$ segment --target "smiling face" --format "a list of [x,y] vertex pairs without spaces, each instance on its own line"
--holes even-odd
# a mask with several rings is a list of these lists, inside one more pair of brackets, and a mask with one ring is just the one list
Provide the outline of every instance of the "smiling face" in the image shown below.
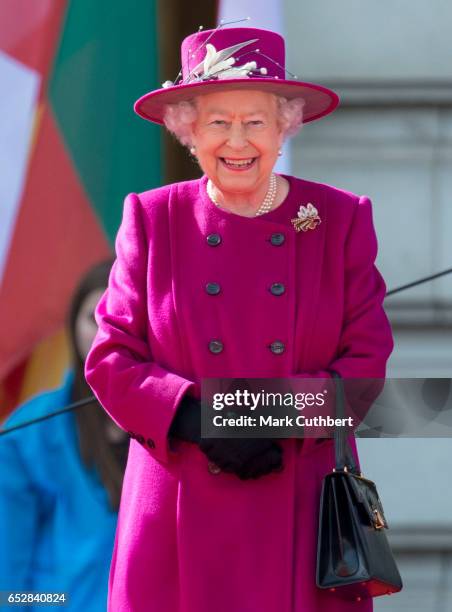
[[196,156],[203,171],[224,195],[252,194],[261,191],[266,192],[270,176],[278,156],[278,152],[283,142],[283,135],[277,119],[277,102],[274,95],[260,91],[248,91],[241,90],[212,93],[196,97],[197,118],[192,127],[192,142],[196,149]]

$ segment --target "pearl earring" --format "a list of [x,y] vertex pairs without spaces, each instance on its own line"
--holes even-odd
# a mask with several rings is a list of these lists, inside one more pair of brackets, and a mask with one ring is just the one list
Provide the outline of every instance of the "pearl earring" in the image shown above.
[[279,149],[278,154],[278,156],[281,156],[282,155],[282,151],[283,150]]
[[195,155],[196,151],[196,147],[194,146],[193,145],[190,149],[190,153],[193,155]]

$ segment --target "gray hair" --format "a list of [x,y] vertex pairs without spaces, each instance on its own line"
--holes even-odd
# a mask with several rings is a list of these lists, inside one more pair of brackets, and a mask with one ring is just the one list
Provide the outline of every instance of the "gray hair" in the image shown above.
[[[197,110],[195,98],[189,100],[173,104],[166,104],[163,121],[165,125],[170,132],[174,134],[181,144],[189,147],[192,145],[191,138],[191,125],[197,118]],[[294,135],[299,132],[303,124],[303,109],[305,102],[302,98],[298,97],[290,100],[284,97],[274,94],[270,94],[275,96],[277,102],[278,114],[277,119],[285,137]]]

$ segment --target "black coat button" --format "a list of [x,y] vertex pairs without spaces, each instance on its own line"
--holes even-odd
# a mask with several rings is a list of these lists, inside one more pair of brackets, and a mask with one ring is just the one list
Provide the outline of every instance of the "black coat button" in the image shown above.
[[143,445],[145,442],[145,438],[141,434],[137,434],[136,436],[136,440],[141,444]]
[[206,284],[205,288],[206,292],[210,295],[216,295],[220,293],[221,289],[220,285],[218,283],[214,282],[210,282]]
[[127,432],[130,437],[130,438],[135,439],[136,439],[136,434],[132,431],[127,431]]
[[221,353],[223,350],[223,343],[219,340],[211,340],[209,343],[209,351],[215,354]]
[[146,440],[148,447],[153,449],[154,447],[155,449],[155,442],[151,439],[150,438]]
[[283,244],[285,240],[285,238],[284,234],[280,233],[273,233],[271,236],[270,240],[271,244],[275,246],[279,246]]
[[220,235],[216,233],[212,233],[207,236],[207,243],[211,246],[218,246],[221,242],[221,237]]
[[270,350],[275,354],[280,354],[284,352],[285,348],[285,346],[283,342],[279,341],[275,341],[270,344]]
[[285,293],[285,288],[284,284],[280,283],[273,283],[270,288],[271,293],[276,296],[279,296]]

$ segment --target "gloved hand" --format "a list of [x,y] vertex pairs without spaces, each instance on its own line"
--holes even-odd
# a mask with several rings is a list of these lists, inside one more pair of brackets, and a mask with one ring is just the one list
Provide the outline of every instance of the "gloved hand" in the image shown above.
[[201,438],[201,401],[186,395],[181,401],[168,433],[169,436],[198,444],[201,450],[207,457],[211,461],[224,471],[234,473],[241,479],[257,478],[273,471],[280,471],[282,467],[282,448],[271,439],[254,438],[250,439],[236,438]]
[[169,437],[173,437],[198,444],[201,439],[201,402],[195,398],[185,395],[179,405],[168,433]]
[[257,478],[273,471],[280,471],[282,467],[282,447],[270,439],[253,438],[249,439],[237,438],[206,438],[199,441],[199,446],[209,459],[224,471],[234,473],[241,479]]

